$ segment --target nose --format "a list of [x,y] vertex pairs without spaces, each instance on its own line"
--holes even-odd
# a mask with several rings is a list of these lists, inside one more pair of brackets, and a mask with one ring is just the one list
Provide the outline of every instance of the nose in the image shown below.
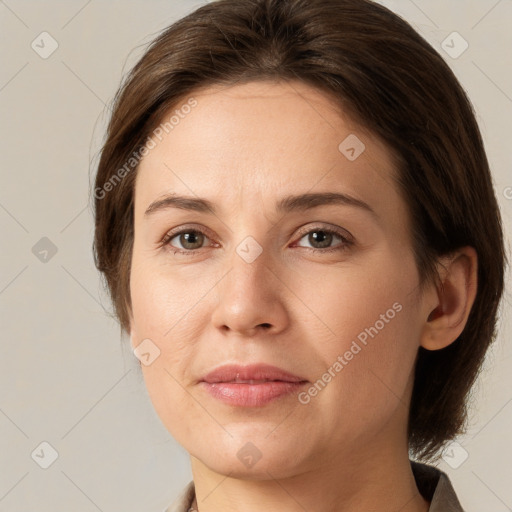
[[263,252],[251,262],[240,256],[236,252],[231,260],[231,266],[227,274],[217,286],[218,303],[215,308],[212,315],[212,321],[215,327],[226,332],[232,332],[247,336],[253,336],[260,333],[275,334],[285,329],[288,324],[288,309],[285,301],[292,295],[283,282],[276,274],[280,271],[273,267],[272,263]]

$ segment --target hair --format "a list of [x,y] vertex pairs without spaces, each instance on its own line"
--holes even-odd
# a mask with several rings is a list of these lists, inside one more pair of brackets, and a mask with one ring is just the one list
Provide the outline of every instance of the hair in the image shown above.
[[406,22],[388,9],[368,0],[219,0],[201,7],[160,32],[124,79],[113,100],[112,111],[97,170],[94,196],[95,232],[93,247],[95,263],[105,280],[121,330],[128,333],[131,310],[130,273],[134,233],[133,213],[137,157],[144,153],[146,139],[172,107],[200,88],[264,80],[304,82],[325,93],[360,125],[382,139],[397,161],[396,184],[406,203],[412,220],[412,244],[422,289],[439,278],[436,265],[438,258],[466,245],[474,247],[478,257],[478,290],[465,327],[459,338],[442,350],[427,350],[419,346],[408,422],[409,452],[418,459],[433,459],[445,443],[466,429],[468,395],[481,369],[488,347],[495,338],[498,307],[504,286],[505,254],[500,213],[495,196],[489,166],[472,105],[446,61]]

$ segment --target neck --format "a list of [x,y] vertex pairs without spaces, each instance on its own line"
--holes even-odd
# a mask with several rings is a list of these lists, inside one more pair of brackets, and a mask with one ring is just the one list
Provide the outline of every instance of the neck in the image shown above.
[[366,512],[373,509],[382,512],[428,512],[429,504],[418,491],[405,445],[402,450],[396,450],[396,446],[384,445],[379,452],[373,443],[368,443],[366,450],[360,450],[356,453],[345,452],[332,455],[323,454],[319,463],[302,472],[297,471],[288,476],[273,478],[271,467],[255,478],[254,474],[232,476],[234,472],[220,473],[213,471],[191,455],[191,463],[196,495],[191,511],[204,512],[260,512],[266,510],[278,510],[282,512],[303,512],[308,509],[317,512]]

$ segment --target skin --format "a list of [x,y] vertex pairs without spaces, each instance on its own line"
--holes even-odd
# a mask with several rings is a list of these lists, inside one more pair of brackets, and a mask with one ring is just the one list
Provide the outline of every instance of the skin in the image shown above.
[[[134,214],[135,232],[131,273],[131,339],[133,348],[149,337],[161,352],[150,365],[141,365],[148,392],[157,413],[173,437],[189,452],[197,500],[193,507],[203,512],[272,510],[330,512],[387,511],[416,512],[428,510],[429,503],[420,496],[409,463],[406,430],[415,359],[419,345],[434,351],[454,341],[463,329],[476,293],[476,254],[469,246],[439,263],[444,289],[431,285],[420,295],[419,276],[412,252],[410,216],[392,178],[396,170],[391,152],[381,141],[345,116],[323,93],[301,82],[275,83],[264,81],[198,90],[193,96],[198,104],[142,159],[136,181]],[[396,303],[403,308],[305,405],[293,393],[257,408],[232,407],[207,394],[198,384],[199,379],[221,364],[265,362],[282,368],[315,383],[363,331],[373,325]],[[273,206],[282,196],[310,192],[341,192],[366,202],[377,215],[349,205],[325,205],[303,212],[277,214]],[[173,208],[144,215],[150,204],[170,193],[210,199],[220,211],[215,215]],[[351,133],[365,143],[365,150],[352,162],[339,151],[338,145]],[[336,235],[327,243],[330,253],[308,233],[337,227],[354,241],[346,247]],[[254,237],[263,252],[250,264],[239,255],[235,248],[248,236]],[[236,454],[250,441],[262,456],[251,468],[243,464]],[[166,246],[160,242],[171,229],[186,225],[198,238],[188,247],[183,236],[174,236]],[[192,255],[173,254],[172,249],[188,250]]]

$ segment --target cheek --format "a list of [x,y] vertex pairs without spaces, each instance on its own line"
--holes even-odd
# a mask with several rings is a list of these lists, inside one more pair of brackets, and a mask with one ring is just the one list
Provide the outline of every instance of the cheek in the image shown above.
[[148,395],[157,414],[170,433],[180,442],[184,442],[189,434],[186,433],[190,423],[176,419],[194,416],[194,402],[184,388],[191,376],[186,372],[194,359],[194,337],[184,332],[183,327],[188,325],[185,306],[187,302],[184,294],[176,293],[173,286],[166,286],[167,282],[160,279],[152,279],[148,272],[134,276],[132,302],[135,329],[133,334],[135,345],[148,337],[156,348],[157,357],[148,365],[140,364]]
[[180,329],[182,324],[186,324],[188,315],[195,305],[204,300],[204,295],[215,283],[214,276],[209,276],[199,272],[192,273],[179,267],[171,270],[165,265],[165,258],[156,257],[152,260],[134,256],[134,262],[131,269],[130,284],[134,322],[140,336],[147,336],[152,335],[161,338],[170,338],[176,330]]
[[136,346],[148,337],[157,348],[158,356],[148,365],[140,364],[148,394],[157,413],[171,433],[178,439],[182,439],[184,434],[180,429],[187,429],[187,423],[176,421],[176,410],[181,415],[194,414],[194,402],[185,388],[195,376],[190,373],[198,354],[198,341],[200,337],[200,330],[204,328],[207,303],[204,299],[207,291],[212,288],[216,280],[203,275],[192,276],[188,274],[186,279],[178,272],[170,273],[164,265],[135,258],[130,281],[133,316],[133,342]]
[[324,272],[323,279],[308,277],[302,280],[300,288],[294,291],[301,297],[307,297],[306,303],[315,316],[307,319],[311,329],[327,333],[321,338],[325,341],[313,347],[326,370],[331,369],[331,373],[341,377],[332,379],[333,385],[329,384],[332,400],[341,400],[355,410],[381,407],[383,414],[385,409],[396,405],[397,398],[405,395],[419,344],[420,325],[418,321],[417,282],[418,277],[414,260],[411,255],[402,255],[381,251],[370,258],[364,264],[341,268],[332,268]]
[[402,323],[403,311],[399,315],[397,310],[402,308],[393,305],[397,303],[410,311],[415,305],[417,282],[418,278],[414,262],[409,256],[381,250],[358,260],[350,261],[342,266],[327,268],[320,273],[302,272],[301,280],[293,286],[293,291],[309,308],[315,314],[318,324],[333,337],[343,339],[354,337],[366,328],[372,327],[382,314],[385,330],[379,321],[380,331],[389,330],[388,325]]
[[192,287],[188,288],[181,283],[162,275],[157,271],[148,269],[134,273],[132,281],[132,305],[134,320],[133,338],[132,342],[136,344],[148,338],[155,344],[158,356],[150,366],[141,365],[148,378],[148,390],[157,392],[161,387],[161,381],[167,382],[174,379],[184,383],[191,378],[188,372],[194,359],[202,324],[197,315],[201,313],[206,304],[200,301],[202,294],[196,289],[192,292]]

